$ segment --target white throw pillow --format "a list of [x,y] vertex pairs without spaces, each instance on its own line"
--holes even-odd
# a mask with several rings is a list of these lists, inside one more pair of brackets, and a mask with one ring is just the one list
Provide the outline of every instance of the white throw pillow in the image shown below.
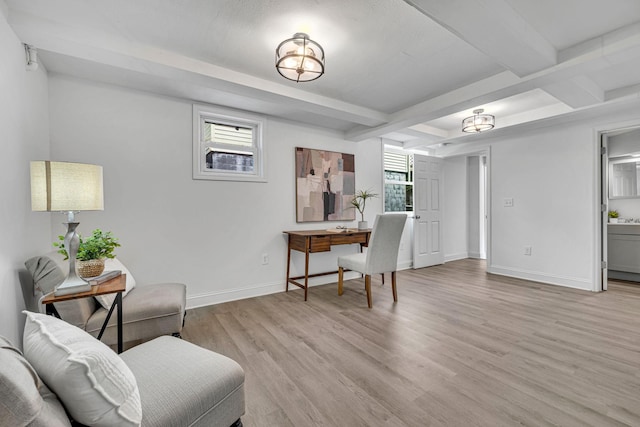
[[[124,297],[130,290],[134,288],[136,283],[134,278],[128,270],[117,258],[111,259],[107,258],[105,261],[105,272],[115,270],[120,270],[124,274],[126,274],[126,288],[122,295]],[[107,294],[105,295],[96,296],[95,298],[101,305],[103,307],[108,310],[110,309],[115,299],[116,294]]]
[[24,332],[24,354],[42,379],[56,394],[72,417],[78,422],[92,426],[139,426],[142,418],[142,411],[138,387],[134,375],[121,358],[104,344],[80,329],[52,316],[24,311],[27,317]]

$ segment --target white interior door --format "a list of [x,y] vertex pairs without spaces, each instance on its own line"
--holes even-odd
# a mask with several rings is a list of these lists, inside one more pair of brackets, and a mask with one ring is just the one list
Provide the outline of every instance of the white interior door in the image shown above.
[[413,268],[420,268],[444,263],[442,211],[443,205],[444,189],[443,176],[444,178],[443,159],[429,156],[414,155],[414,223]]

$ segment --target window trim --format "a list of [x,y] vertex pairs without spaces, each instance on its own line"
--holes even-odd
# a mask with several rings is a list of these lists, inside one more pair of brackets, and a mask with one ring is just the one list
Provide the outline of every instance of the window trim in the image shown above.
[[[256,182],[267,182],[266,169],[266,145],[264,139],[264,134],[267,121],[265,117],[236,110],[225,109],[207,105],[193,104],[192,163],[194,180],[210,180]],[[239,146],[215,144],[210,141],[204,141],[204,130],[202,124],[206,121],[213,121],[220,124],[232,126],[247,127],[254,129],[254,147],[242,147],[244,152],[252,152],[254,159],[254,172],[250,173],[237,171],[225,171],[206,169],[206,156],[208,148],[214,148],[220,151],[231,150]]]

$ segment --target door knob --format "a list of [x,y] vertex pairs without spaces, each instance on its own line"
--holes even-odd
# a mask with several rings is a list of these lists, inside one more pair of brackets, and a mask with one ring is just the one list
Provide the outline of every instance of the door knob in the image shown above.
[[415,219],[420,219],[420,216],[419,215],[415,215],[414,218]]

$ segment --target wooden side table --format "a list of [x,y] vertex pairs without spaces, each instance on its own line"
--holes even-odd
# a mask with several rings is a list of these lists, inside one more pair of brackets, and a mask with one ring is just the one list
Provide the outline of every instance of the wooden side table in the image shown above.
[[107,315],[99,333],[96,339],[100,340],[107,326],[115,307],[117,306],[117,343],[118,353],[123,352],[122,313],[122,293],[126,288],[126,273],[98,285],[92,286],[90,291],[76,293],[58,296],[55,296],[53,292],[49,294],[42,299],[42,304],[46,305],[46,313],[60,318],[59,314],[55,308],[54,303],[82,298],[93,297],[107,294],[116,293],[116,297]]

